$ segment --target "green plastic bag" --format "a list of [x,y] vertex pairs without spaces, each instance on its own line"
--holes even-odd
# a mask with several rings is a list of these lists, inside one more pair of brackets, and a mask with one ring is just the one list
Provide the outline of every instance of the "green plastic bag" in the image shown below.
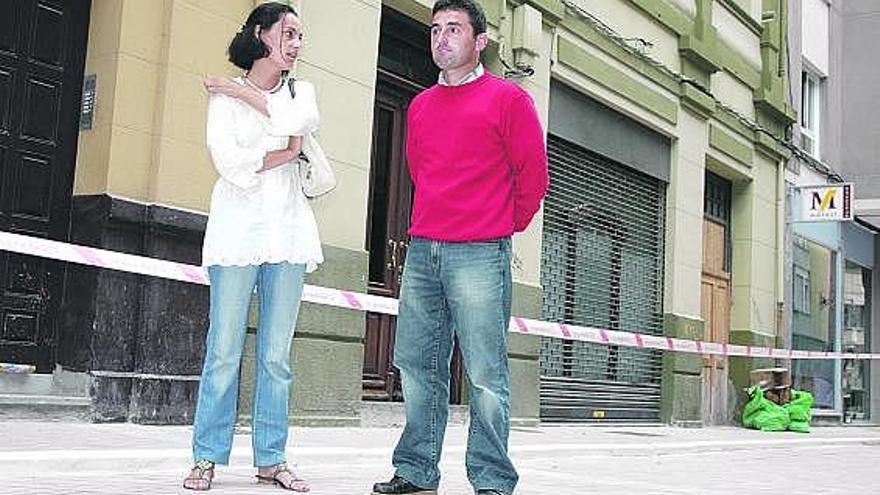
[[812,411],[812,407],[814,399],[811,393],[804,391],[792,390],[792,400],[783,407],[788,412],[790,419],[789,429],[796,432],[809,433]]
[[748,389],[748,393],[750,398],[743,408],[742,422],[744,427],[749,428],[758,429],[762,431],[783,431],[789,428],[790,420],[788,411],[782,407],[765,398],[762,390],[759,386],[755,386]]

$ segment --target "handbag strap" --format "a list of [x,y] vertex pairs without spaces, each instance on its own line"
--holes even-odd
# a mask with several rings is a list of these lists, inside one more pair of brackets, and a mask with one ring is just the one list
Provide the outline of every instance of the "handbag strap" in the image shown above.
[[[287,82],[288,88],[292,99],[296,97],[295,82],[296,82],[295,77],[289,75]],[[301,150],[297,158],[302,161],[309,163],[310,161],[304,152]]]

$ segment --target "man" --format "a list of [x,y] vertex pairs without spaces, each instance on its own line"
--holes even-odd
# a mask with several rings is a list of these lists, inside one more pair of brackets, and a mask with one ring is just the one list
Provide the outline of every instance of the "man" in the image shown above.
[[478,59],[487,42],[485,14],[473,0],[438,0],[433,7],[431,46],[434,63],[441,69],[438,84],[417,95],[408,110],[406,154],[415,193],[408,250],[402,282],[394,360],[401,374],[407,422],[393,455],[396,474],[389,482],[374,484],[373,494],[435,494],[441,476],[438,468],[447,420],[450,368],[454,336],[458,337],[469,384],[470,426],[466,459],[468,477],[476,492],[482,495],[511,495],[519,478],[507,454],[509,423],[509,375],[506,342],[511,300],[511,234],[525,230],[539,207],[548,185],[547,159],[544,135],[531,97],[519,87],[484,71]]

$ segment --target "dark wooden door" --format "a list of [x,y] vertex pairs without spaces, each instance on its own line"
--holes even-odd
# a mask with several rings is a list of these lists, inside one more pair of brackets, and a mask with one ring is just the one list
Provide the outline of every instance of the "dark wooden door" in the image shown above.
[[[79,111],[91,0],[1,0],[0,5],[0,230],[59,240],[67,240],[78,132]],[[56,314],[63,288],[64,265],[37,257],[0,252],[0,361],[33,364],[42,372],[51,371],[54,363]]]
[[[405,162],[405,134],[406,111],[410,100],[415,96],[418,89],[381,72],[377,84],[374,112],[371,182],[368,218],[367,248],[369,252],[369,293],[394,298],[399,296],[400,281],[407,244],[407,230],[409,225],[412,201],[412,185]],[[396,317],[379,313],[368,313],[365,337],[364,366],[364,398],[374,400],[400,400],[400,385],[392,362]]]
[[[394,298],[399,297],[400,284],[408,243],[408,232],[412,206],[413,188],[405,160],[405,133],[406,113],[409,103],[421,88],[394,75],[381,71],[378,78],[374,111],[374,125],[370,196],[368,218],[367,248],[369,252],[369,293]],[[379,313],[367,313],[364,358],[364,400],[402,401],[401,387],[397,371],[393,364],[393,354],[396,325],[396,317]],[[462,370],[460,355],[456,344],[451,368],[450,399],[452,403],[460,403]]]

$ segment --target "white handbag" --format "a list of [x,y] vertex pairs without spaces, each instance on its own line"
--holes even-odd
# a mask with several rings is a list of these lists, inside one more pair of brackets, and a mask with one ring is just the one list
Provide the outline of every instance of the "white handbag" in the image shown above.
[[307,198],[314,198],[325,194],[333,190],[337,184],[335,176],[326,156],[312,133],[308,133],[302,138],[301,153],[299,159],[299,175],[303,192]]

